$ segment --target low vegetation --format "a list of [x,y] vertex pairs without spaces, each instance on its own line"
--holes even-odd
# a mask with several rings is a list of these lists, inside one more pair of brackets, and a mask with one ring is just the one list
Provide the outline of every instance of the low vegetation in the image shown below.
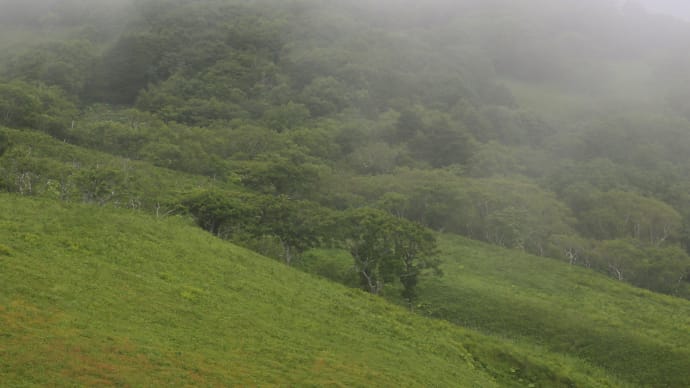
[[157,219],[128,211],[1,195],[0,202],[0,241],[12,254],[0,256],[0,372],[6,385],[59,385],[86,384],[153,385],[278,384],[368,386],[440,385],[445,386],[614,386],[619,385],[600,370],[578,360],[555,354],[552,359],[546,349],[491,337],[436,320],[422,318],[378,298],[307,275],[208,235],[183,218]]

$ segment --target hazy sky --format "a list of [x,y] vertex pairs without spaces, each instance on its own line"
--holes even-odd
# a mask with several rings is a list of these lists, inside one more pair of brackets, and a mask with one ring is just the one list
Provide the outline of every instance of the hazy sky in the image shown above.
[[643,4],[648,10],[653,11],[670,14],[690,21],[690,0],[638,0],[638,2]]

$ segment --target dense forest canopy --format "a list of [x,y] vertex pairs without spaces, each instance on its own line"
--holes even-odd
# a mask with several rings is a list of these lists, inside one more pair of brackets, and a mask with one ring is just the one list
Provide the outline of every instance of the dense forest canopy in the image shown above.
[[[651,290],[690,298],[690,76],[690,24],[669,16],[651,14],[635,2],[546,0],[378,1],[175,0],[97,1],[61,0],[34,2],[1,1],[0,124],[6,127],[38,130],[66,142],[170,169],[210,177],[218,186],[206,192],[183,192],[164,203],[172,210],[192,214],[207,230],[290,262],[308,249],[326,245],[352,251],[364,285],[378,291],[376,281],[406,281],[411,273],[434,272],[420,256],[419,267],[386,268],[392,257],[377,263],[359,258],[356,226],[365,216],[389,229],[402,228],[423,242],[429,239],[424,228],[461,235],[587,267]],[[48,195],[56,190],[63,199],[121,205],[140,195],[123,168],[67,169],[37,161],[30,150],[11,145],[9,133],[0,132],[0,189],[30,195]],[[388,246],[368,247],[404,257],[402,243],[386,236]],[[326,219],[347,226],[338,231],[320,223]],[[146,197],[143,202],[158,209],[159,200]],[[423,253],[433,256],[431,245]]]

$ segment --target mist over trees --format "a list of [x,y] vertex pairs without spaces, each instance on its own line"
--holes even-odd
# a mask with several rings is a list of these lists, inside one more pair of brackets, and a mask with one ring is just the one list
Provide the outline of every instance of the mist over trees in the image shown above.
[[[314,246],[338,246],[349,251],[369,291],[394,279],[412,301],[415,280],[408,272],[434,257],[428,230],[457,234],[591,268],[620,280],[668,294],[690,297],[690,184],[690,77],[690,23],[652,15],[639,6],[597,1],[395,1],[201,1],[145,0],[130,2],[60,0],[31,2],[0,1],[1,47],[7,48],[0,57],[0,125],[42,131],[62,141],[188,173],[210,177],[225,187],[209,194],[185,193],[168,205],[194,215],[202,228],[250,247],[274,245],[273,255],[289,264]],[[1,145],[2,190],[40,196],[36,188],[56,180],[55,171],[9,145]],[[127,180],[118,178],[124,171],[115,170],[108,174],[62,173],[87,202],[114,203]],[[373,232],[350,229],[319,237],[327,212],[358,226],[375,219],[384,223],[372,258],[361,254]],[[400,227],[419,240],[420,262],[389,266],[403,244],[386,233]]]

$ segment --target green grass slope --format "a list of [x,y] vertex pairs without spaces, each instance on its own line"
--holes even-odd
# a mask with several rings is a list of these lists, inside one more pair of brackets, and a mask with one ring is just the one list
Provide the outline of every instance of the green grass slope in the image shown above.
[[328,284],[216,239],[179,220],[160,221],[118,211],[81,206],[59,205],[49,201],[26,200],[3,195],[0,201],[0,380],[9,385],[28,384],[55,385],[90,384],[142,385],[297,384],[360,386],[367,385],[420,385],[434,381],[441,385],[494,386],[493,379],[474,367],[470,354],[463,348],[461,334],[445,325],[411,317],[400,309],[351,290]]
[[521,341],[540,344],[550,351],[574,356],[599,366],[622,379],[637,385],[659,387],[690,387],[690,302],[632,287],[578,267],[555,261],[508,250],[458,237],[444,236],[441,246],[445,262],[443,268],[445,275],[440,281],[426,282],[421,285],[421,310],[430,315],[490,334],[508,337]]
[[[316,278],[216,239],[179,218],[156,219],[125,210],[72,204],[3,194],[0,198],[0,380],[4,386],[31,385],[69,386],[76,385],[137,385],[141,386],[198,385],[403,386],[616,386],[599,370],[563,359],[554,361],[555,369],[543,363],[537,350],[519,350],[507,343],[439,321],[419,317],[378,298]],[[469,344],[478,350],[472,354],[466,350]],[[529,370],[518,370],[528,364]]]

